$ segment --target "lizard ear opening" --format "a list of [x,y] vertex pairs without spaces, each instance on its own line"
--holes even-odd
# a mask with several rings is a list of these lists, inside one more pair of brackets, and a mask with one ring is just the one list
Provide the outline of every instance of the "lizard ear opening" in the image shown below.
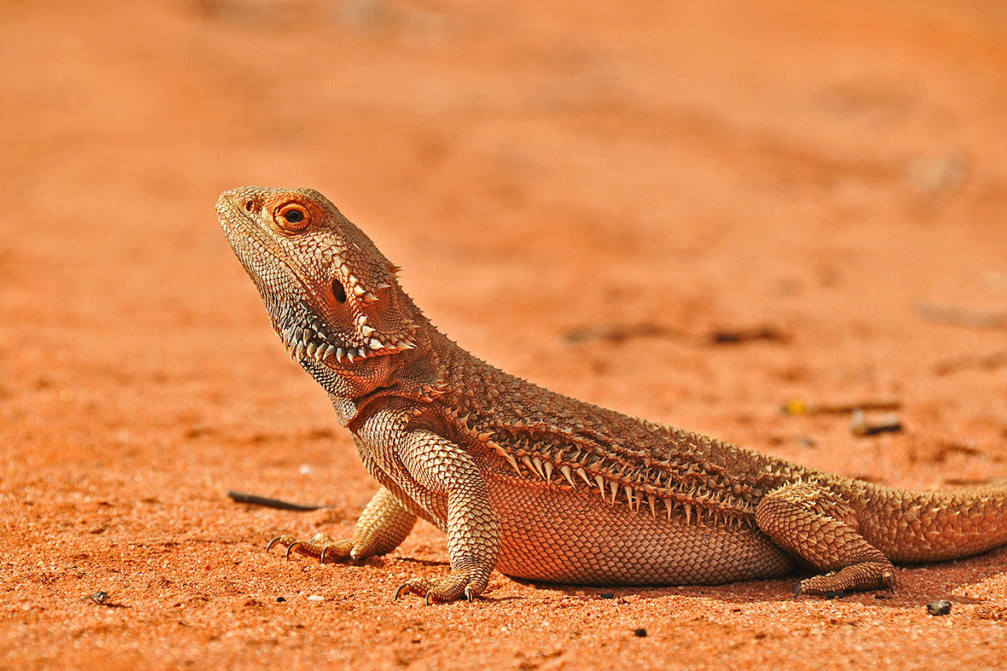
[[332,290],[334,298],[338,303],[343,304],[347,302],[347,295],[342,284],[338,278],[334,278],[332,281]]

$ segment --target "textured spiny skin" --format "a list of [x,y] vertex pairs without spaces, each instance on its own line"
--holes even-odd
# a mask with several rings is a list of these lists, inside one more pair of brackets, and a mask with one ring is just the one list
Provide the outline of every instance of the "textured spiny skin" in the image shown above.
[[711,583],[785,575],[801,563],[827,573],[799,582],[797,592],[824,594],[895,586],[894,562],[940,561],[983,551],[1007,543],[1007,487],[1003,485],[929,492],[894,490],[809,469],[682,430],[644,421],[556,394],[505,373],[473,357],[435,329],[398,285],[395,266],[321,194],[308,189],[247,188],[224,192],[217,204],[218,217],[233,249],[257,287],[289,355],[326,389],[341,424],[351,430],[364,465],[382,486],[359,518],[352,540],[334,541],[321,534],[308,543],[282,536],[287,548],[325,560],[358,560],[392,551],[408,534],[419,516],[446,532],[452,572],[445,579],[408,581],[400,590],[425,595],[428,601],[474,597],[483,591],[494,568],[515,577],[576,584],[621,585]]

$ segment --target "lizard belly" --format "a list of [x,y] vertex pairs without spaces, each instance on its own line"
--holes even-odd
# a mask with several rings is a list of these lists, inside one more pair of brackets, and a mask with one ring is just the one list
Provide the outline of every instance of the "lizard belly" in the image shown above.
[[485,474],[490,497],[501,526],[501,549],[496,569],[512,577],[563,583],[609,585],[708,584],[785,575],[793,568],[793,561],[763,533],[750,528],[719,528],[674,516],[669,520],[659,513],[655,520],[645,503],[637,513],[626,505],[603,502],[598,492],[524,481],[519,485],[510,477]]

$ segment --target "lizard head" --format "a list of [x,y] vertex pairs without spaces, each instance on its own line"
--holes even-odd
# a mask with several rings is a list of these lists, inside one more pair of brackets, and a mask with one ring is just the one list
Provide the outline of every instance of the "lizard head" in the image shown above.
[[330,201],[314,190],[246,187],[223,192],[216,205],[217,216],[232,247],[265,302],[274,329],[292,358],[329,388],[333,374],[344,378],[378,377],[387,356],[415,348],[416,309],[396,281],[397,268],[386,259],[366,235],[342,215]]

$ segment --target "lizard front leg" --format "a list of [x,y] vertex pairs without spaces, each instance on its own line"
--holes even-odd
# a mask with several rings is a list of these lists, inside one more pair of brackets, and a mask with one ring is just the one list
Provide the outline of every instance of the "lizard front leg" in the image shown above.
[[446,497],[446,518],[444,526],[451,568],[449,575],[439,579],[414,579],[401,586],[396,593],[396,598],[403,593],[412,593],[424,596],[428,604],[432,601],[449,601],[464,597],[470,600],[484,591],[499,554],[500,540],[499,524],[490,503],[487,487],[470,455],[453,442],[427,430],[414,430],[408,432],[398,445],[397,454],[408,474],[420,487],[435,495]]
[[414,514],[404,507],[387,488],[381,487],[366,506],[357,521],[352,540],[334,540],[324,533],[317,534],[309,541],[301,541],[288,535],[273,539],[267,547],[267,552],[274,544],[281,543],[287,545],[287,558],[292,551],[319,558],[322,563],[349,560],[356,563],[368,557],[384,555],[398,547],[411,531],[417,518]]
[[892,589],[897,581],[893,563],[858,532],[856,516],[849,505],[827,489],[810,483],[792,483],[770,492],[760,502],[756,510],[756,520],[759,528],[778,545],[792,552],[816,568],[828,573],[801,581],[795,589],[795,596],[802,593],[840,596],[849,590]]

